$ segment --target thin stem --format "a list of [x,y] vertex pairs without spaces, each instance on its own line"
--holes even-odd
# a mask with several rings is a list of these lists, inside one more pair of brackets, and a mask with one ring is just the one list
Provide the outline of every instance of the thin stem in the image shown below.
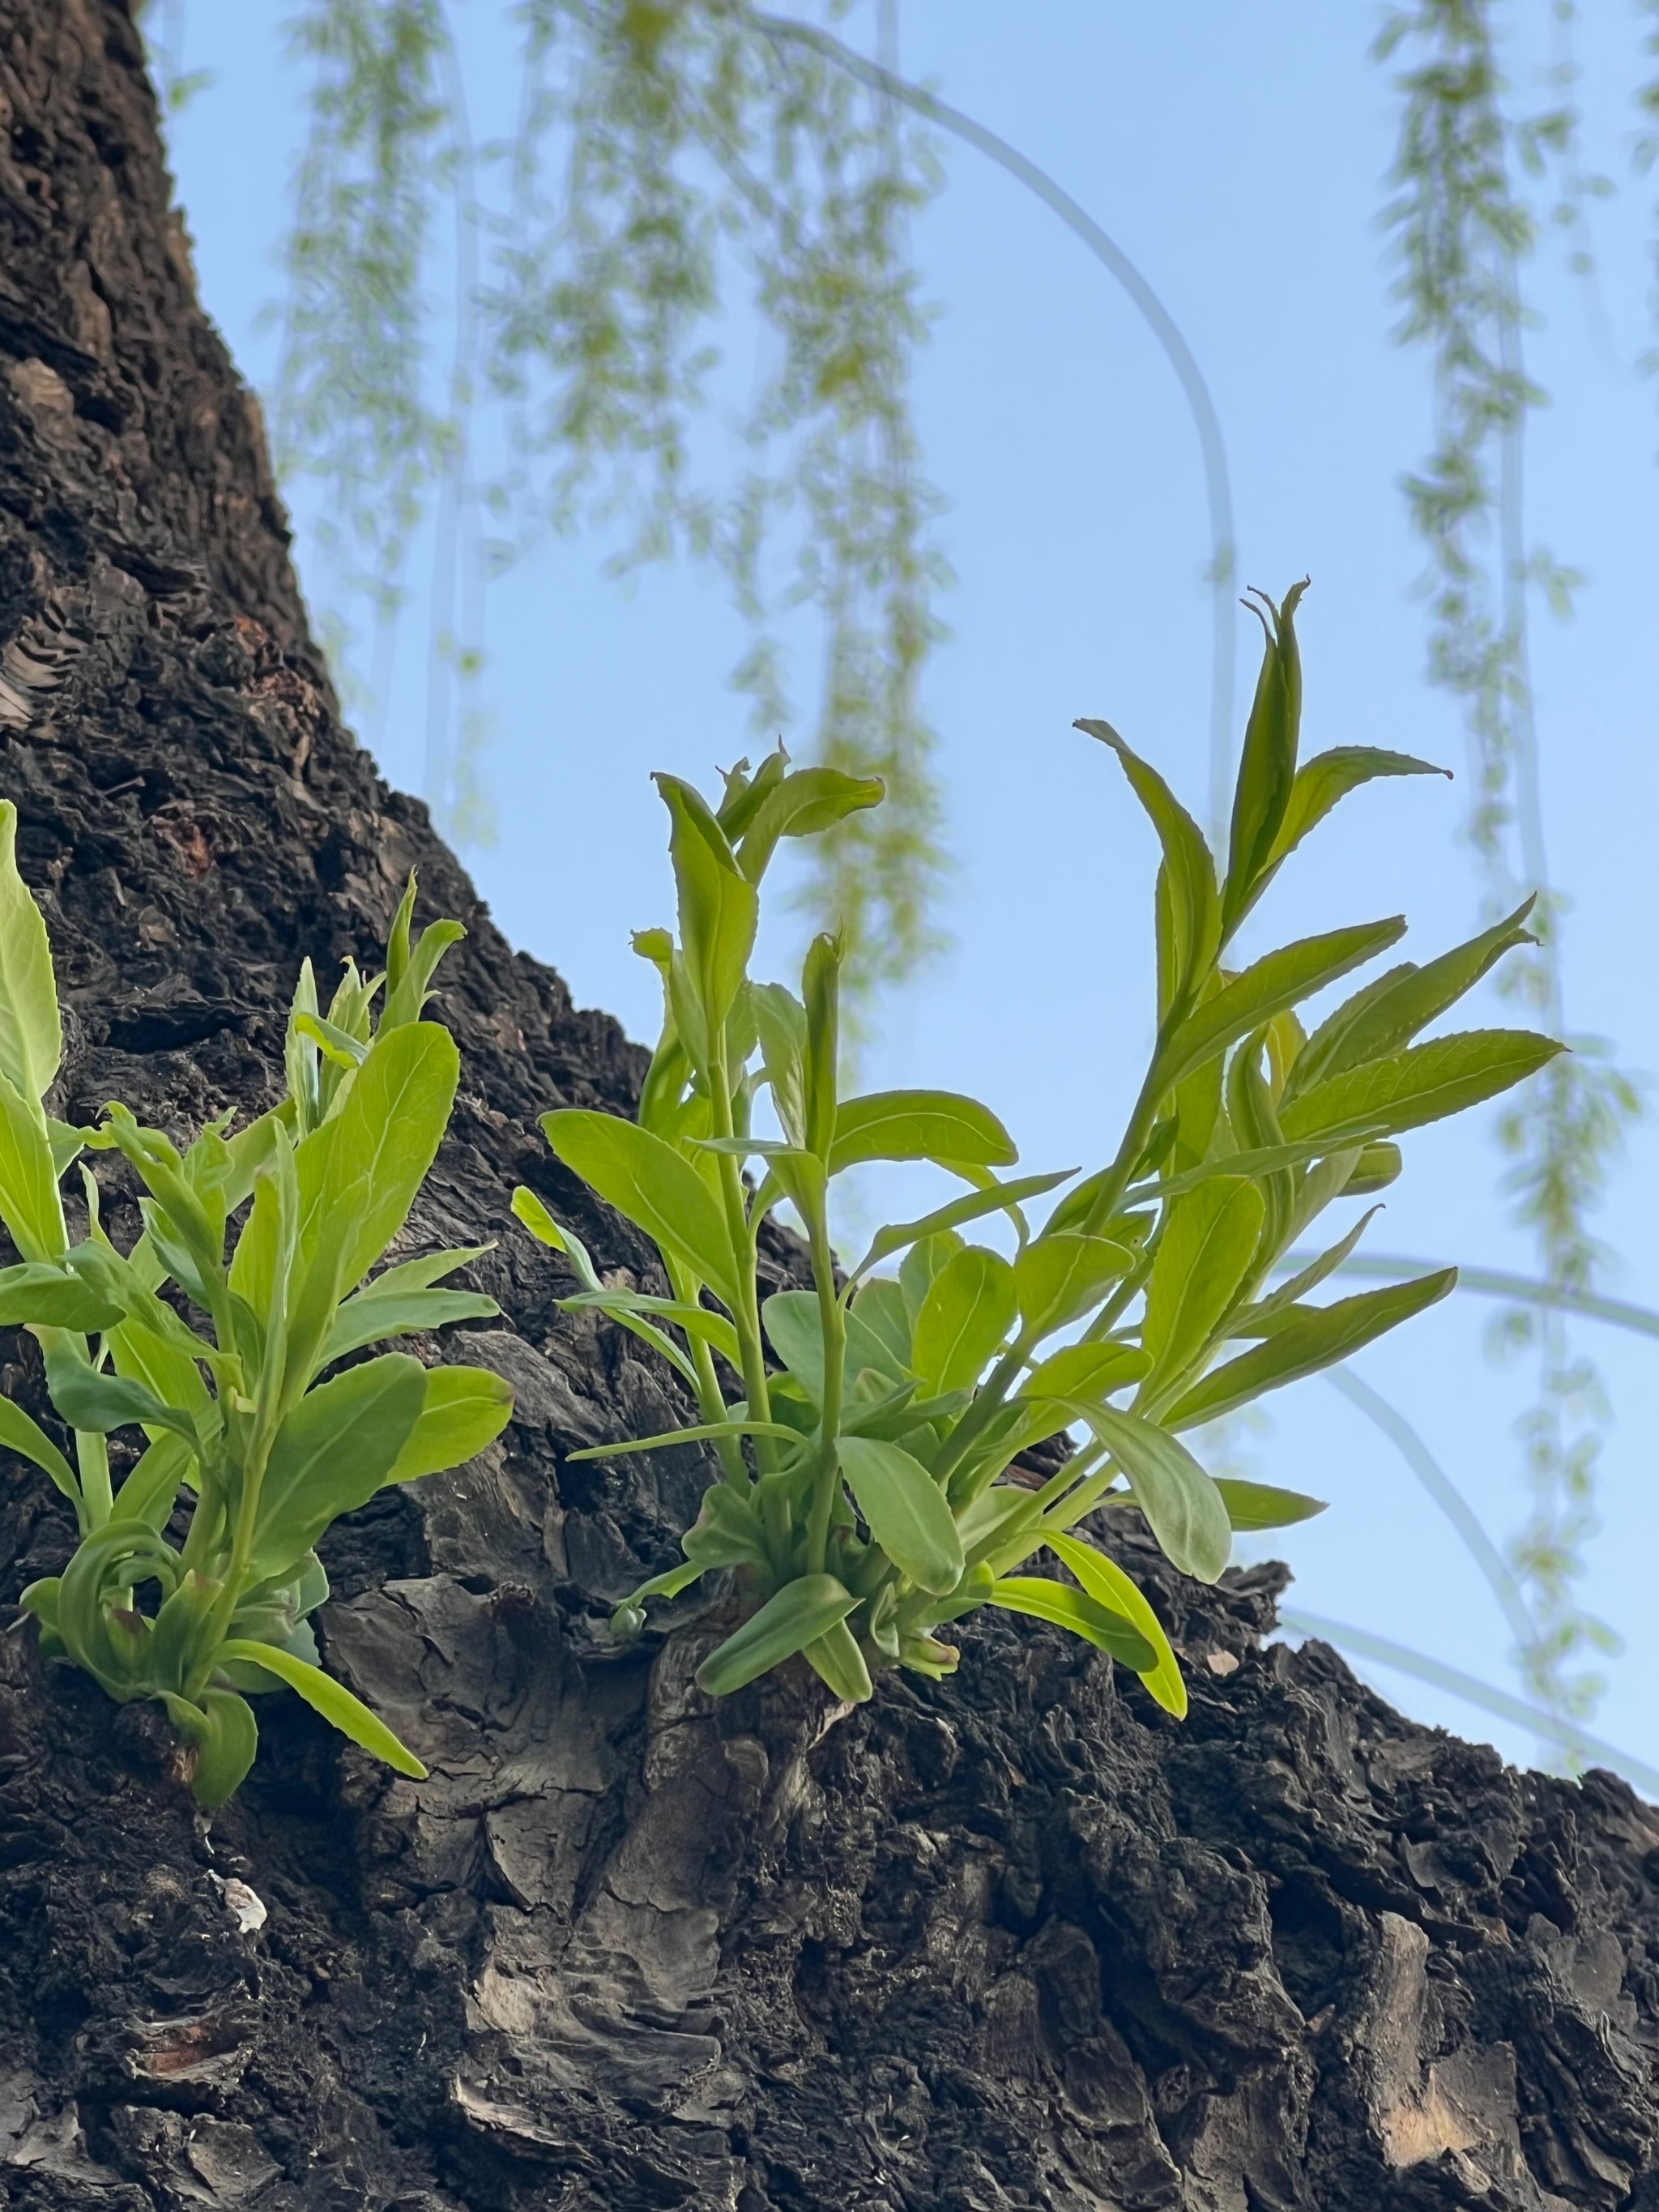
[[820,1316],[824,1358],[822,1409],[808,1529],[808,1571],[824,1572],[830,1519],[840,1475],[838,1445],[845,1381],[846,1316],[835,1291],[835,1261],[823,1203],[819,1203],[810,1225],[813,1270]]
[[100,1432],[76,1431],[75,1435],[76,1454],[85,1509],[82,1534],[88,1534],[105,1527],[112,1517],[113,1498],[108,1459],[106,1437]]

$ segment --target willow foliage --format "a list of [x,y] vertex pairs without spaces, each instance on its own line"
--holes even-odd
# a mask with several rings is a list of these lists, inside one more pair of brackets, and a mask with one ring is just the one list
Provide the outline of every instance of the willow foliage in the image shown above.
[[[1510,967],[1503,985],[1558,1030],[1566,1026],[1560,937],[1566,902],[1550,885],[1528,652],[1529,598],[1539,590],[1562,612],[1578,579],[1527,539],[1522,496],[1526,422],[1545,396],[1525,368],[1523,271],[1538,243],[1537,191],[1554,181],[1553,216],[1570,237],[1571,265],[1585,270],[1584,204],[1600,184],[1582,168],[1570,48],[1559,47],[1541,111],[1520,114],[1499,54],[1499,10],[1485,0],[1420,0],[1390,12],[1377,43],[1378,58],[1392,64],[1403,105],[1386,222],[1395,251],[1401,341],[1427,351],[1435,401],[1435,441],[1425,464],[1403,481],[1411,518],[1428,555],[1429,674],[1461,702],[1476,790],[1468,828],[1495,913],[1526,888],[1538,892],[1535,947]],[[1600,1682],[1567,1666],[1588,1650],[1615,1648],[1610,1632],[1578,1604],[1606,1406],[1594,1366],[1573,1348],[1561,1316],[1513,1308],[1499,1324],[1503,1339],[1537,1349],[1540,1389],[1521,1428],[1533,1503],[1512,1551],[1536,1626],[1517,1657],[1529,1689],[1553,1711],[1582,1716],[1592,1707]],[[1547,1281],[1554,1288],[1587,1289],[1601,1250],[1588,1227],[1639,1097],[1599,1040],[1580,1037],[1521,1095],[1499,1125],[1517,1216],[1535,1235]],[[1570,0],[1557,0],[1557,32],[1571,28]]]
[[[751,633],[737,678],[768,731],[790,720],[781,630],[794,608],[817,612],[824,655],[815,753],[823,763],[884,777],[890,799],[879,823],[852,822],[824,848],[807,901],[850,932],[856,982],[903,973],[926,945],[938,810],[918,693],[943,568],[928,532],[938,501],[921,477],[909,399],[909,364],[928,321],[907,244],[907,222],[936,181],[927,149],[906,117],[808,49],[775,40],[738,0],[653,5],[614,0],[524,0],[513,12],[523,78],[518,123],[504,144],[471,138],[460,58],[445,0],[303,0],[292,34],[313,70],[313,110],[287,258],[289,288],[276,422],[283,465],[319,483],[322,538],[349,602],[367,606],[380,632],[380,691],[415,533],[436,505],[434,694],[428,732],[428,792],[451,827],[477,829],[465,747],[453,745],[448,691],[477,672],[477,617],[465,607],[467,579],[511,557],[540,526],[622,526],[624,563],[690,551],[720,566]],[[723,358],[723,321],[743,289],[769,337],[764,367],[745,396]],[[714,405],[736,410],[735,451],[697,424]]]

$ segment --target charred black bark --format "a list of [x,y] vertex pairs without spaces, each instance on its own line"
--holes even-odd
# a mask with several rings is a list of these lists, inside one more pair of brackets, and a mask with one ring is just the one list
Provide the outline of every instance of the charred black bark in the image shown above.
[[[45,903],[73,1020],[60,1108],[82,1116],[117,1094],[182,1134],[224,1106],[265,1097],[295,969],[374,945],[407,869],[472,933],[445,971],[466,1089],[417,1227],[422,1239],[502,1241],[476,1272],[507,1319],[466,1340],[518,1387],[514,1427],[471,1468],[386,1498],[334,1535],[326,1656],[427,1755],[430,1784],[396,1782],[284,1703],[267,1702],[255,1776],[210,1827],[194,1815],[163,1726],[35,1659],[32,1631],[0,1636],[0,2197],[26,2208],[1032,2208],[1358,2212],[1367,2207],[1659,2208],[1654,2053],[1659,2020],[1659,1820],[1615,1780],[1532,1778],[1389,1711],[1325,1650],[1265,1650],[1276,1571],[1201,1592],[1138,1556],[1188,1659],[1195,1710],[1176,1728],[1102,1661],[1030,1623],[975,1622],[954,1683],[884,1682],[870,1708],[838,1716],[804,1682],[710,1706],[690,1685],[707,1619],[617,1653],[601,1632],[610,1601],[668,1556],[705,1475],[694,1454],[573,1468],[569,1449],[672,1417],[661,1381],[616,1333],[558,1315],[559,1267],[507,1220],[513,1182],[538,1183],[613,1267],[647,1275],[649,1254],[559,1176],[533,1124],[555,1103],[629,1109],[643,1055],[501,939],[416,804],[388,793],[341,727],[297,595],[255,409],[196,303],[133,29],[122,0],[0,0],[0,789],[21,806],[23,863]],[[52,1492],[11,1461],[0,1468],[1,1595],[63,1562],[71,1533]],[[33,1394],[28,1340],[3,1337],[0,1385]]]

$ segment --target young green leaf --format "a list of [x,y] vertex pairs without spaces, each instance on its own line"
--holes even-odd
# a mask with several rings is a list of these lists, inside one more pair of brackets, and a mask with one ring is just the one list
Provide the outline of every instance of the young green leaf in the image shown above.
[[766,1077],[778,1118],[790,1145],[806,1148],[807,1114],[805,1067],[808,1035],[805,1009],[787,988],[775,982],[753,985],[753,1006]]
[[1025,1246],[1014,1262],[1016,1291],[1024,1337],[1034,1343],[1091,1310],[1097,1303],[1107,1284],[1129,1272],[1139,1256],[1128,1248],[1105,1238],[1059,1231]]
[[543,1115],[540,1123],[554,1152],[562,1162],[711,1289],[735,1313],[743,1303],[738,1267],[718,1200],[696,1168],[660,1138],[617,1117],[586,1109],[564,1109]]
[[1306,586],[1306,580],[1291,587],[1279,605],[1259,592],[1245,602],[1262,623],[1266,647],[1246,731],[1231,817],[1228,872],[1223,896],[1223,936],[1229,935],[1258,895],[1291,801],[1297,766],[1302,695],[1300,659],[1294,627],[1294,613]]
[[1157,1653],[1118,1608],[1107,1608],[1074,1585],[1043,1577],[1007,1576],[994,1583],[987,1601],[995,1607],[1042,1620],[1075,1633],[1137,1673],[1152,1668]]
[[1020,1206],[1030,1199],[1044,1194],[1068,1179],[1075,1170],[1065,1170],[1000,1182],[989,1179],[983,1188],[973,1190],[916,1219],[885,1227],[879,1231],[853,1275],[855,1281],[894,1253],[923,1245],[931,1239],[998,1211],[1007,1213],[1024,1234]]
[[427,1779],[428,1769],[370,1710],[334,1679],[286,1651],[265,1644],[230,1638],[220,1647],[219,1656],[228,1662],[257,1665],[275,1674],[342,1734],[399,1773],[416,1780]]
[[457,1322],[492,1318],[501,1312],[496,1301],[483,1294],[439,1289],[384,1289],[375,1282],[345,1302],[339,1309],[318,1357],[319,1368],[325,1367],[350,1352],[371,1344],[415,1333],[432,1332]]
[[1262,1197],[1254,1183],[1233,1177],[1216,1177],[1176,1202],[1170,1210],[1148,1284],[1142,1345],[1152,1363],[1146,1389],[1182,1373],[1222,1322],[1245,1284],[1255,1258],[1265,1217]]
[[37,903],[20,876],[15,858],[17,811],[12,801],[0,802],[0,1074],[35,1114],[61,1063],[62,1041],[55,979],[45,923]]
[[244,1780],[257,1753],[258,1724],[244,1698],[234,1691],[212,1686],[203,1692],[199,1704],[167,1691],[161,1693],[170,1717],[195,1747],[195,1759],[191,1781],[192,1796],[202,1809],[211,1813],[223,1804]]
[[1408,962],[1381,980],[1382,986],[1355,995],[1322,1024],[1292,1066],[1286,1081],[1287,1099],[1310,1089],[1314,1084],[1400,1051],[1435,1019],[1466,994],[1509,950],[1535,941],[1524,926],[1536,901],[1529,896],[1515,912],[1473,939],[1420,967]]
[[1178,1719],[1184,1717],[1188,1702],[1180,1669],[1163,1627],[1141,1590],[1115,1560],[1074,1536],[1049,1531],[1046,1541],[1097,1604],[1122,1613],[1145,1640],[1155,1659],[1152,1666],[1138,1668],[1155,1700]]
[[839,1060],[839,976],[843,951],[841,937],[821,933],[811,941],[803,970],[803,997],[806,1015],[807,1041],[804,1070],[805,1115],[805,1150],[826,1164],[830,1159],[838,1127],[837,1079]]
[[711,1568],[744,1565],[766,1568],[769,1564],[769,1554],[760,1516],[746,1498],[738,1496],[727,1483],[716,1483],[704,1492],[697,1520],[682,1540],[682,1549],[688,1562],[701,1572]]
[[1164,856],[1164,878],[1173,931],[1172,961],[1180,994],[1192,993],[1210,970],[1221,942],[1221,910],[1213,860],[1199,827],[1176,799],[1159,774],[1130,749],[1109,723],[1082,718],[1073,726],[1109,746],[1115,753],[1133,790],[1158,833]]
[[255,1579],[269,1577],[311,1549],[335,1518],[364,1504],[393,1477],[393,1468],[423,1409],[428,1373],[415,1358],[395,1353],[380,1356],[308,1391],[283,1420],[272,1443],[264,1478],[250,1569]]
[[912,1355],[912,1326],[901,1284],[890,1277],[868,1279],[859,1287],[850,1314],[882,1341],[902,1373],[910,1372]]
[[67,1242],[51,1142],[38,1106],[29,1103],[6,1075],[0,1072],[0,1217],[25,1261],[41,1262],[60,1258]]
[[558,1302],[562,1311],[599,1310],[626,1325],[640,1316],[672,1323],[690,1335],[709,1344],[735,1368],[741,1363],[736,1329],[725,1316],[702,1305],[692,1305],[670,1298],[605,1289],[580,1293]]
[[1059,1401],[1073,1418],[1085,1423],[1128,1477],[1135,1499],[1165,1554],[1178,1569],[1206,1582],[1216,1582],[1227,1564],[1231,1547],[1231,1527],[1214,1481],[1172,1434],[1141,1417],[1085,1400]]
[[[821,1316],[817,1294],[809,1291],[773,1293],[762,1305],[762,1320],[767,1338],[784,1365],[801,1384],[816,1406],[823,1395],[823,1349]],[[881,1334],[871,1328],[861,1315],[854,1310],[845,1316],[846,1340],[845,1371],[848,1378],[868,1368],[896,1382],[906,1380],[908,1370]]]
[[726,1438],[763,1437],[799,1445],[804,1431],[779,1421],[756,1421],[745,1416],[727,1420],[697,1424],[642,1437],[630,1438],[578,1449],[568,1455],[572,1462],[599,1460]]
[[[302,1177],[301,1248],[314,1251],[337,1232],[340,1255],[337,1297],[354,1290],[406,1222],[414,1197],[429,1171],[452,1109],[459,1078],[459,1053],[447,1030],[435,1023],[413,1022],[377,1036],[334,1121],[325,1167],[309,1209],[305,1205]],[[347,1224],[343,1234],[335,1231],[336,1222]]]
[[738,1690],[818,1639],[854,1610],[859,1601],[834,1577],[814,1573],[787,1583],[702,1662],[696,1673],[697,1684],[711,1695],[725,1695]]
[[1262,1395],[1336,1363],[1448,1295],[1455,1284],[1457,1269],[1448,1268],[1404,1284],[1389,1285],[1320,1308],[1293,1310],[1276,1316],[1273,1334],[1254,1349],[1211,1372],[1163,1416],[1172,1430],[1219,1418]]
[[957,1253],[933,1279],[915,1322],[912,1365],[926,1386],[935,1394],[970,1388],[1009,1333],[1017,1312],[1016,1278],[1011,1264],[988,1249],[969,1246]]
[[1272,872],[1350,792],[1366,782],[1379,778],[1425,775],[1449,776],[1450,772],[1413,757],[1379,749],[1354,746],[1331,749],[1312,758],[1296,773],[1285,812],[1269,852],[1267,866]]
[[1377,1136],[1419,1127],[1483,1103],[1531,1076],[1565,1048],[1534,1030],[1474,1030],[1431,1041],[1315,1085],[1281,1109],[1281,1124],[1287,1139],[1316,1135],[1333,1147],[1352,1135]]
[[174,1431],[198,1454],[201,1448],[195,1424],[187,1410],[163,1403],[140,1382],[93,1368],[80,1353],[49,1343],[44,1347],[47,1390],[58,1412],[71,1428],[97,1434],[131,1424]]
[[997,1168],[1014,1164],[1018,1155],[1004,1126],[988,1109],[966,1097],[943,1091],[895,1091],[854,1098],[839,1105],[829,1165],[832,1176],[856,1164],[872,1160],[928,1160],[950,1167]]
[[1216,1482],[1235,1531],[1256,1531],[1295,1525],[1328,1510],[1326,1503],[1292,1491],[1238,1479],[1217,1477]]
[[80,1486],[64,1455],[27,1413],[8,1400],[0,1399],[0,1445],[32,1462],[48,1475],[57,1488],[75,1505],[79,1518],[83,1510]]
[[1242,1338],[1267,1332],[1267,1326],[1286,1310],[1298,1303],[1336,1271],[1353,1250],[1381,1207],[1369,1209],[1342,1238],[1265,1297],[1234,1317],[1230,1334]]
[[805,1657],[836,1698],[846,1704],[866,1702],[874,1692],[864,1655],[844,1620],[803,1648]]
[[167,1525],[181,1486],[191,1478],[195,1462],[189,1446],[175,1432],[166,1431],[149,1443],[115,1494],[115,1512],[121,1519],[142,1522],[159,1534]]
[[854,812],[878,804],[885,789],[879,777],[854,777],[831,768],[817,765],[784,775],[764,793],[743,830],[738,849],[738,862],[750,884],[758,884],[780,838],[818,834],[831,828]]
[[512,1417],[514,1400],[511,1386],[492,1370],[473,1365],[447,1364],[424,1370],[424,1393],[418,1414],[398,1451],[386,1481],[399,1484],[466,1464],[499,1435]]
[[[744,980],[755,936],[758,907],[754,884],[744,873],[719,823],[695,788],[678,777],[659,773],[653,779],[672,815],[671,852],[678,896],[681,942],[690,982],[707,1036],[715,1038],[730,1013]],[[682,1036],[692,1041],[682,1019]]]
[[916,1459],[894,1443],[843,1434],[837,1445],[842,1470],[874,1539],[896,1566],[921,1589],[943,1595],[956,1587],[964,1569],[963,1553],[955,1522],[941,1489]]
[[1195,1010],[1160,1049],[1156,1065],[1159,1085],[1166,1094],[1187,1076],[1281,1011],[1295,1006],[1398,941],[1406,927],[1403,918],[1396,917],[1370,924],[1356,926],[1295,942],[1258,960]]
[[90,1334],[111,1328],[121,1319],[123,1310],[77,1274],[63,1267],[32,1262],[0,1270],[0,1328],[35,1324]]
[[1019,1396],[1030,1400],[1098,1399],[1145,1376],[1152,1363],[1145,1351],[1138,1346],[1097,1340],[1064,1346],[1041,1362],[1022,1382]]

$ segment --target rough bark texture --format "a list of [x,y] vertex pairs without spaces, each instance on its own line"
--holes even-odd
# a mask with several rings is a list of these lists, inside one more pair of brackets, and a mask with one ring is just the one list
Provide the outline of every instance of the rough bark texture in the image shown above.
[[[196,303],[133,29],[123,0],[0,0],[0,789],[21,804],[24,866],[44,899],[72,1018],[60,1110],[83,1116],[115,1095],[181,1134],[224,1107],[266,1098],[295,963],[374,946],[407,867],[472,933],[446,973],[467,1087],[416,1231],[422,1241],[502,1237],[477,1274],[507,1318],[466,1340],[516,1384],[519,1413],[503,1443],[463,1472],[385,1498],[331,1540],[326,1657],[425,1754],[434,1779],[416,1789],[343,1747],[291,1701],[267,1701],[255,1777],[210,1826],[192,1814],[164,1727],[35,1659],[32,1631],[0,1637],[0,2198],[20,2207],[467,2208],[1051,2208],[1276,2212],[1310,2207],[1658,2208],[1659,1820],[1614,1779],[1544,1780],[1392,1714],[1322,1649],[1266,1648],[1276,1570],[1198,1592],[1140,1558],[1191,1668],[1195,1710],[1176,1728],[1092,1654],[1029,1623],[976,1622],[951,1685],[886,1681],[869,1708],[837,1716],[809,1684],[787,1682],[712,1707],[690,1685],[707,1619],[617,1653],[601,1633],[610,1601],[667,1557],[704,1474],[694,1455],[571,1467],[578,1443],[664,1425],[673,1407],[625,1337],[558,1315],[559,1267],[506,1221],[509,1188],[526,1178],[573,1214],[607,1267],[649,1272],[641,1243],[560,1179],[533,1127],[556,1102],[629,1109],[642,1055],[501,939],[417,805],[388,793],[342,728],[296,592],[256,410]],[[4,1597],[65,1557],[70,1529],[52,1491],[10,1461],[0,1471]],[[40,1403],[28,1340],[0,1337],[0,1386]]]

